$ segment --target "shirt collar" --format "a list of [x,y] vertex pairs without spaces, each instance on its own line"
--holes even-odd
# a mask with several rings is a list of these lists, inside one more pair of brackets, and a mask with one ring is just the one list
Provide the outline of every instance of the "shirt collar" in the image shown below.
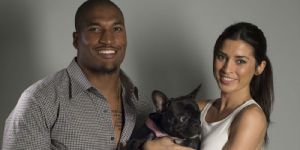
[[91,83],[88,80],[83,72],[79,66],[76,61],[76,59],[75,57],[67,68],[67,71],[69,75],[71,83],[71,96],[75,96],[83,91],[84,91],[92,87]]
[[[76,61],[76,59],[75,57],[67,68],[67,71],[69,75],[71,83],[71,95],[72,97],[75,96],[80,93],[89,89],[93,87],[91,83],[88,80],[83,72],[79,66]],[[126,74],[121,70],[120,73],[120,77],[122,85],[122,90],[124,94],[127,93],[126,95],[129,94],[128,96],[137,100],[138,100],[138,91]]]
[[122,85],[122,89],[126,91],[124,92],[130,94],[127,96],[130,96],[130,98],[134,98],[134,99],[138,100],[139,96],[138,98],[138,91],[136,87],[134,86],[132,82],[125,73],[121,70],[120,75],[120,77]]

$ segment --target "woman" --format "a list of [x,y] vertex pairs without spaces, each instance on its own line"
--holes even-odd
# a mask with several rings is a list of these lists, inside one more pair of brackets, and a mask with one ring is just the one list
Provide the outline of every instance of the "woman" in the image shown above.
[[[272,69],[271,64],[266,54],[266,39],[262,31],[256,26],[249,23],[241,22],[230,26],[224,30],[217,40],[214,48],[213,69],[214,75],[221,92],[220,98],[215,100],[200,100],[198,104],[201,110],[202,141],[201,150],[260,150],[267,141],[267,129],[270,122],[270,114],[273,101],[273,88]],[[170,138],[165,138],[149,141],[144,146],[144,150],[173,149],[190,149],[174,144]]]
[[273,84],[271,64],[266,54],[266,39],[262,31],[256,26],[249,23],[241,22],[230,26],[224,30],[217,40],[214,48],[213,67],[214,76],[220,89],[220,98],[215,100],[200,100],[198,104],[202,112],[201,116],[202,136],[202,150],[257,150],[262,149],[267,140],[267,129],[270,122],[270,114],[273,101]]

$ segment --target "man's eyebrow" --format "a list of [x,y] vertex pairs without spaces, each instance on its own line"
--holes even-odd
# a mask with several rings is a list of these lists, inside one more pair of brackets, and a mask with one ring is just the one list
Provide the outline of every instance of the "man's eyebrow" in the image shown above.
[[101,26],[97,23],[95,22],[91,22],[86,25],[88,26]]
[[[91,22],[86,24],[88,25],[86,26],[101,26],[99,23],[95,22]],[[124,22],[122,21],[115,21],[117,22],[113,23],[113,25],[120,25],[124,26]]]
[[114,24],[115,25],[123,25],[124,27],[124,21],[120,20],[116,20]]

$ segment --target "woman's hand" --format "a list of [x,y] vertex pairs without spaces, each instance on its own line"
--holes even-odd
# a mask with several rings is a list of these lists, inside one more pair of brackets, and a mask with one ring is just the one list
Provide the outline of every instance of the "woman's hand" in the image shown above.
[[175,144],[171,138],[167,137],[163,137],[161,138],[157,138],[153,140],[146,141],[144,145],[143,146],[143,150],[194,150],[194,149],[187,147],[181,146],[177,144]]

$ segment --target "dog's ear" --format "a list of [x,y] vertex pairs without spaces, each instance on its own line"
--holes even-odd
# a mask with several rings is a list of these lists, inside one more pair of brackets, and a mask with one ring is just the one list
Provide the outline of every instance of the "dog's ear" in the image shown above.
[[202,84],[201,84],[189,94],[186,96],[193,98],[191,99],[195,99],[198,93],[200,88],[201,88]]
[[166,107],[168,98],[163,92],[156,90],[155,89],[152,93],[152,99],[154,104],[156,108],[157,113],[158,112],[162,112]]

